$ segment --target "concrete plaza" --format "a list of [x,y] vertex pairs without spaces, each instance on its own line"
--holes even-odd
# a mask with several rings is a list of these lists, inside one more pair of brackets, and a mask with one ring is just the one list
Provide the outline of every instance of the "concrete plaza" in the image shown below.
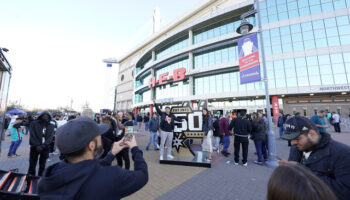
[[[214,153],[212,168],[205,168],[159,164],[159,151],[153,151],[152,146],[150,151],[145,151],[145,147],[148,140],[148,132],[137,132],[137,141],[140,147],[144,152],[144,156],[149,168],[149,182],[143,189],[124,199],[133,200],[146,200],[150,199],[167,200],[178,199],[225,200],[229,199],[240,200],[252,199],[256,200],[265,199],[268,181],[273,169],[264,166],[260,166],[253,163],[256,159],[254,143],[250,140],[247,168],[241,165],[237,166],[225,163],[233,160],[233,155],[226,158],[221,155]],[[10,144],[9,136],[2,142],[0,162],[0,169],[7,170],[16,168],[22,173],[26,173],[29,165],[29,151],[28,136],[25,136],[24,140],[17,152],[22,156],[15,158],[7,158],[8,149]],[[276,139],[276,148],[278,156],[283,159],[287,159],[289,151],[286,140]],[[350,145],[350,132],[339,133],[330,132],[334,139]],[[58,155],[51,155],[47,164],[47,166],[59,161]],[[233,153],[233,138],[231,138],[230,152]],[[274,133],[278,133],[276,127]]]

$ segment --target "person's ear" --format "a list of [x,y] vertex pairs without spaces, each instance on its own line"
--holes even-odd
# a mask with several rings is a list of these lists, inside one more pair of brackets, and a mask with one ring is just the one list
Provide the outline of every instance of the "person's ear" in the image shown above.
[[96,147],[96,143],[94,141],[90,141],[88,147],[89,152],[90,151],[94,151]]
[[318,134],[316,131],[311,129],[308,133],[308,134],[311,138],[315,138]]

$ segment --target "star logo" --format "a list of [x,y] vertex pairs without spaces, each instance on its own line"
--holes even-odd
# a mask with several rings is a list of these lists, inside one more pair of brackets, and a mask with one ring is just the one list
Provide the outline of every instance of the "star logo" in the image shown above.
[[178,153],[179,153],[180,147],[184,147],[185,148],[187,147],[185,143],[183,142],[185,142],[187,138],[186,138],[185,134],[181,133],[176,133],[178,132],[174,133],[174,135],[172,147],[175,147]]

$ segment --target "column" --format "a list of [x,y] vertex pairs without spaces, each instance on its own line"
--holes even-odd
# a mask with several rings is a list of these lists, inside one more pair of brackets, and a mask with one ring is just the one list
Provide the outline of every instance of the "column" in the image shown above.
[[193,76],[189,76],[189,96],[193,96],[194,94],[194,82],[193,84],[194,80],[193,82]]
[[156,60],[156,57],[155,50],[152,50],[152,56],[151,60],[154,61]]
[[193,33],[192,29],[190,29],[188,34],[189,36],[189,46],[193,45]]
[[[150,90],[151,95],[149,96],[151,97],[150,101],[152,101],[152,99],[154,96],[155,91],[155,87],[152,87]],[[154,116],[153,115],[153,104],[151,104],[150,107],[150,117]],[[151,68],[151,77],[154,77],[155,76],[155,72],[154,68]],[[153,52],[155,51],[152,51],[152,60],[153,58]]]

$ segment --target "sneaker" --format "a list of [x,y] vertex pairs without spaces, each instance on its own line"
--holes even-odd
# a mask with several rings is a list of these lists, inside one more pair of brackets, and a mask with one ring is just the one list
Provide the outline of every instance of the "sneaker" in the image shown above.
[[15,158],[17,156],[15,155],[12,155],[8,156],[8,158]]
[[253,162],[258,165],[263,165],[263,162],[255,161]]
[[168,155],[167,158],[169,160],[171,160],[175,158],[171,155]]
[[243,166],[247,167],[248,163],[247,165],[247,162],[243,164]]
[[236,162],[235,163],[234,161],[234,165],[237,166],[240,164]]
[[159,148],[156,148],[155,151],[159,151]]
[[19,154],[15,154],[16,157],[22,156]]
[[163,160],[163,156],[160,156],[160,160]]

